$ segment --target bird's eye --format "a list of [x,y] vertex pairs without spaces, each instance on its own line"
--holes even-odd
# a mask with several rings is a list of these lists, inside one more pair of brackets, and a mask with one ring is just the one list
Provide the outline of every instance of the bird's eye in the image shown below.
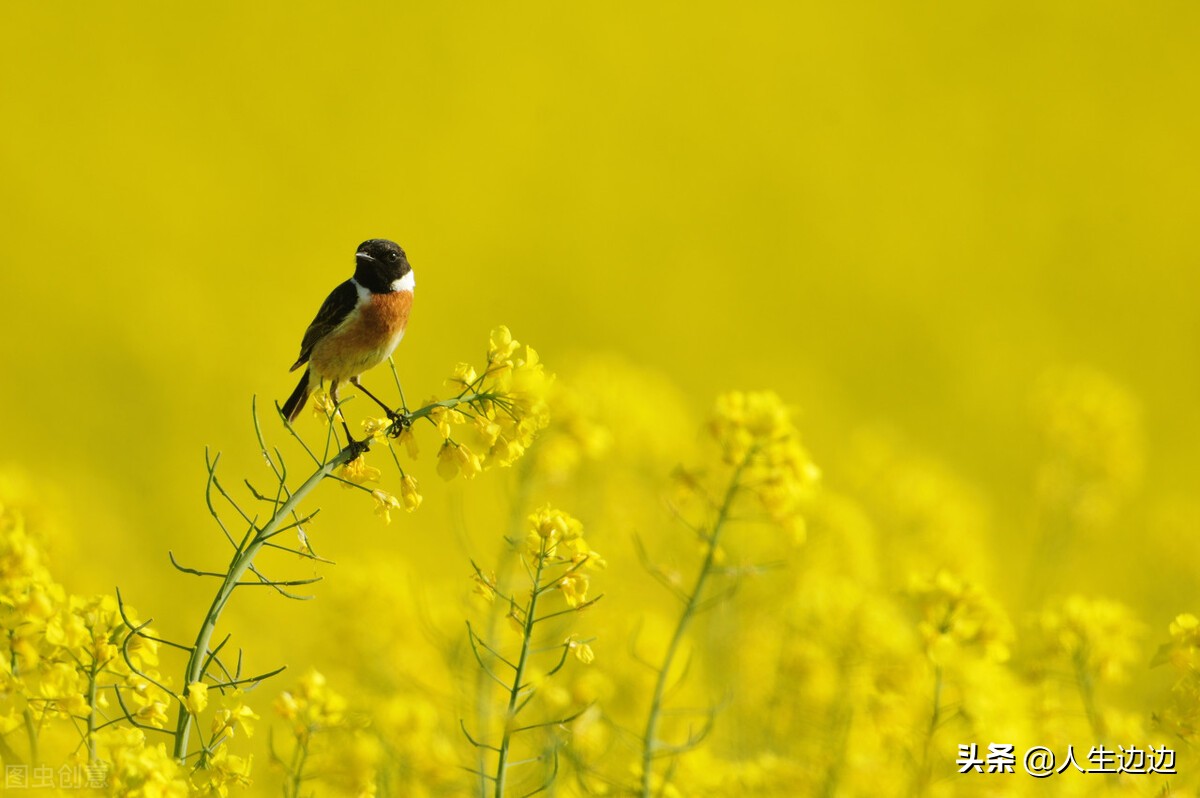
[[398,253],[390,252],[388,258],[390,262],[394,262],[398,261],[399,257]]

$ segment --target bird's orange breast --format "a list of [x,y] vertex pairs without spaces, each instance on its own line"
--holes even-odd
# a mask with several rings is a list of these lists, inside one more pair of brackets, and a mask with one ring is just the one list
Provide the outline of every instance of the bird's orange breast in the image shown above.
[[373,294],[352,311],[345,321],[316,344],[311,355],[310,368],[318,378],[330,380],[346,380],[380,364],[390,356],[402,338],[407,324],[414,296],[411,291],[394,291],[386,294]]

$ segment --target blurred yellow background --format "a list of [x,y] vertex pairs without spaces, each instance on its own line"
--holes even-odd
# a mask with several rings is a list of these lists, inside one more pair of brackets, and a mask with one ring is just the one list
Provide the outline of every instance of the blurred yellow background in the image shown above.
[[[396,359],[410,401],[439,392],[453,362],[478,359],[488,330],[503,322],[564,376],[584,357],[607,352],[674,385],[695,420],[729,387],[771,388],[804,409],[798,425],[832,485],[854,485],[851,449],[865,430],[883,430],[969,484],[991,525],[987,545],[998,573],[1031,557],[1038,458],[1036,395],[1045,375],[1085,366],[1114,384],[1132,404],[1145,464],[1108,536],[1088,541],[1087,567],[1066,558],[1055,588],[1108,595],[1134,606],[1158,638],[1176,613],[1199,608],[1200,228],[1196,223],[1200,128],[1200,6],[1189,4],[986,2],[963,4],[813,3],[408,4],[224,3],[205,5],[7,3],[0,12],[0,264],[2,464],[25,475],[63,519],[55,550],[58,577],[75,593],[121,590],[164,631],[187,635],[209,593],[166,566],[169,547],[191,564],[225,562],[202,502],[205,446],[221,451],[227,483],[260,469],[249,422],[250,399],[283,400],[302,332],[329,289],[351,274],[355,246],[370,236],[397,239],[420,277],[413,317]],[[363,513],[361,496],[331,489],[315,501],[326,513],[312,531],[319,552],[341,563],[370,557],[436,604],[436,575],[459,587],[471,543],[489,532],[462,522],[502,502],[503,480],[441,486],[430,462],[418,469],[427,504],[385,528]],[[249,596],[230,628],[263,637],[255,661],[336,669],[337,650],[291,654],[261,618],[303,627],[311,609]],[[1032,603],[1018,579],[992,585],[1015,613]],[[626,540],[633,529],[602,529],[595,540]],[[330,568],[326,596],[350,589]],[[382,368],[364,382],[387,387],[391,377]]]

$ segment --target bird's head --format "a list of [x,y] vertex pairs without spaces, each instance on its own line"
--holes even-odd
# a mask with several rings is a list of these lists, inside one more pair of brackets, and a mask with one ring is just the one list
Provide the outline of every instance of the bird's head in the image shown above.
[[396,289],[398,283],[410,274],[412,270],[403,249],[394,242],[386,239],[371,239],[360,244],[356,253],[356,268],[355,277],[360,283],[374,292],[381,293]]

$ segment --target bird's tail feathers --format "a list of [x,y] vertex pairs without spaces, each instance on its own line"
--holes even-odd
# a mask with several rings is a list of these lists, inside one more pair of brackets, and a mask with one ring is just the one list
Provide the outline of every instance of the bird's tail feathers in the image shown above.
[[297,417],[307,402],[311,390],[310,385],[310,370],[306,368],[296,388],[283,405],[282,412],[289,422],[294,422]]

